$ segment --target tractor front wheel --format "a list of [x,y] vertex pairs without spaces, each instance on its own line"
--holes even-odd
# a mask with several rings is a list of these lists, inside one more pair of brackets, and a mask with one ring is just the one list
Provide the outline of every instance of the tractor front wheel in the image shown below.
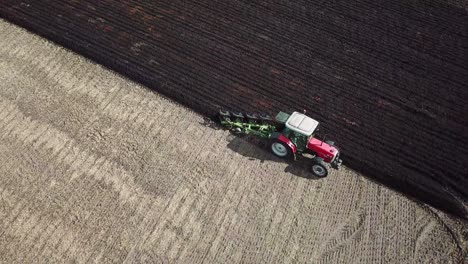
[[270,144],[270,148],[273,154],[278,157],[281,158],[286,158],[291,156],[292,155],[292,151],[290,147],[285,143],[279,140],[275,139],[276,140],[272,140]]
[[327,177],[328,173],[328,169],[326,163],[322,160],[315,160],[313,165],[312,166],[312,173],[316,176],[322,178]]

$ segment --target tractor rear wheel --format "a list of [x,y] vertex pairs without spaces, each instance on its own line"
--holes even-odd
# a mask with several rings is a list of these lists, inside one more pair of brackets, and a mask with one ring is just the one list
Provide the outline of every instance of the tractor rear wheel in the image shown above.
[[328,169],[326,163],[322,160],[318,160],[316,159],[313,164],[311,170],[312,168],[312,173],[316,176],[322,178],[327,177],[328,173]]
[[292,151],[290,147],[285,143],[277,139],[273,139],[270,144],[270,148],[273,154],[278,157],[281,158],[287,158],[291,156],[292,155]]

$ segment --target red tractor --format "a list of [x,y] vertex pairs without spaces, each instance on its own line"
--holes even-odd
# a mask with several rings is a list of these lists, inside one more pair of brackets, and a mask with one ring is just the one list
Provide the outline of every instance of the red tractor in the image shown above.
[[283,158],[291,158],[295,160],[297,155],[301,155],[306,153],[312,155],[313,163],[311,169],[312,173],[318,177],[326,177],[328,174],[328,167],[339,169],[342,163],[339,150],[332,141],[316,139],[314,135],[318,128],[319,122],[309,117],[302,113],[296,112],[290,114],[283,112],[279,112],[273,121],[268,115],[244,114],[237,112],[220,111],[219,116],[222,125],[237,133],[250,134],[269,139],[269,144],[271,152],[278,157]]

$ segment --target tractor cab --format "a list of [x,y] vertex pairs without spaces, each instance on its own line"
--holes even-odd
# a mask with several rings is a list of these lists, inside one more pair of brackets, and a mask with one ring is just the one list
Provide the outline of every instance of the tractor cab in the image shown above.
[[275,118],[277,122],[284,125],[282,132],[283,135],[291,140],[297,148],[297,152],[301,153],[307,148],[307,144],[313,136],[319,125],[319,122],[309,117],[304,114],[298,112],[294,112],[290,115],[283,112],[279,112]]

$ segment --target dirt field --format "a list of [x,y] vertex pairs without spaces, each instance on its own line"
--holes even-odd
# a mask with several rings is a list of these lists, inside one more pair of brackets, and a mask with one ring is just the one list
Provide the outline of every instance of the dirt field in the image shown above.
[[257,146],[206,125],[202,117],[158,95],[107,70],[4,21],[0,23],[0,263],[122,262],[237,263],[282,263],[301,262],[324,263],[461,263],[468,236],[461,223],[372,182],[346,167],[323,180],[313,179],[302,167],[280,162]]
[[290,1],[278,0],[256,1],[247,0],[189,1],[174,0],[100,1],[89,0],[79,1],[46,0],[42,2],[5,0],[0,2],[0,15],[97,61],[203,114],[211,115],[221,107],[243,111],[270,111],[307,109],[311,115],[322,121],[322,128],[340,145],[347,165],[388,186],[451,213],[467,216],[468,192],[468,118],[468,94],[466,86],[468,82],[468,7],[464,0],[390,1],[379,0],[339,1]]

